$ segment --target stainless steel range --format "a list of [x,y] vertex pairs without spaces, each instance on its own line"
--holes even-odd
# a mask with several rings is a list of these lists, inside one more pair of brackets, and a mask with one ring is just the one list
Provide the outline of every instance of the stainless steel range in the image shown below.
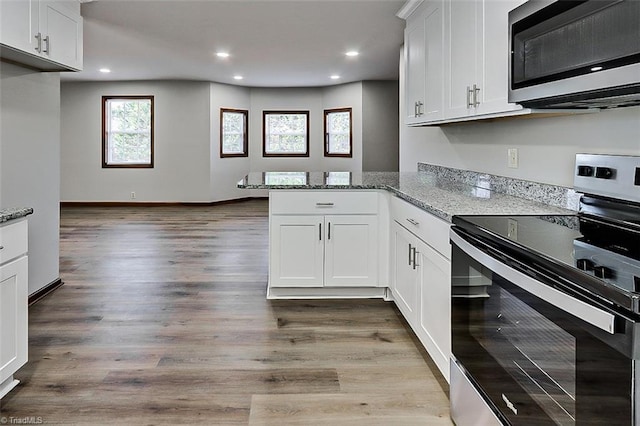
[[451,233],[452,253],[452,329],[451,400],[452,417],[457,425],[640,425],[640,314],[640,157],[578,154],[576,158],[574,188],[582,194],[579,214],[566,216],[478,216],[454,217]]

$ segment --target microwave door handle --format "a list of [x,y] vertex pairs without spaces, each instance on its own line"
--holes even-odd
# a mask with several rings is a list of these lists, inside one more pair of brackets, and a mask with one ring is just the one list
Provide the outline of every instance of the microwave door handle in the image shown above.
[[569,313],[582,320],[609,333],[614,335],[614,328],[615,316],[542,283],[523,273],[504,264],[475,247],[452,230],[450,234],[451,242],[475,260],[495,273],[501,276],[513,284],[534,295],[562,310]]

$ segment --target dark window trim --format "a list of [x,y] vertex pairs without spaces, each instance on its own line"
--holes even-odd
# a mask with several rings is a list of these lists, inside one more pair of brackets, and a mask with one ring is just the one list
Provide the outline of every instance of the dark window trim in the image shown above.
[[[309,157],[309,138],[310,124],[309,111],[307,110],[294,111],[290,110],[286,111],[274,110],[263,110],[262,131],[262,139],[263,157]],[[306,117],[306,135],[305,139],[306,147],[306,153],[266,153],[266,117],[271,114],[295,114],[299,115],[304,114]]]
[[[220,133],[219,148],[220,158],[248,157],[248,117],[249,111],[242,109],[224,108],[220,108]],[[243,114],[243,131],[243,153],[224,153],[223,150],[223,117],[225,112],[234,113],[239,113]]]
[[[324,138],[324,157],[334,157],[353,158],[353,131],[352,110],[351,106],[350,107],[342,108],[328,109],[324,110],[323,130]],[[327,126],[327,116],[332,113],[336,113],[340,112],[349,112],[349,154],[335,153],[329,153],[329,136]]]
[[[154,95],[123,95],[121,96],[102,96],[102,168],[154,168]],[[146,99],[151,101],[150,118],[150,123],[151,127],[150,132],[150,163],[119,164],[108,164],[107,161],[108,156],[107,153],[107,125],[106,110],[107,101],[113,99],[122,99],[126,100],[135,99]]]

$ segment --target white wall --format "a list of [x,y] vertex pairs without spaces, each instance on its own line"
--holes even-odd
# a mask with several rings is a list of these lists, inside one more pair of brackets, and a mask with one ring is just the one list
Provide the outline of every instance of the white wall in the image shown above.
[[[568,187],[573,187],[573,172],[576,152],[640,155],[640,107],[631,107],[589,114],[541,118],[513,119],[452,125],[432,128],[411,128],[401,125],[401,171],[414,171],[418,162],[423,162]],[[507,148],[517,148],[519,152],[519,169],[507,168]]]
[[[62,83],[62,190],[61,201],[131,201],[130,192],[136,192],[136,201],[163,202],[201,202],[220,201],[251,196],[264,196],[267,192],[241,190],[236,187],[237,182],[249,172],[276,171],[362,171],[362,155],[363,145],[362,82],[327,87],[303,88],[248,88],[216,83],[161,81],[144,82]],[[155,167],[151,169],[101,169],[101,96],[106,95],[132,95],[149,94],[155,96]],[[308,110],[310,114],[310,157],[262,157],[262,110]],[[352,158],[325,158],[323,147],[323,112],[325,108],[353,107],[354,141]],[[249,110],[249,158],[219,158],[219,110],[224,107]]]
[[[363,106],[362,102],[363,96],[363,82],[344,84],[325,88],[323,92],[323,109],[330,109],[352,107],[352,158],[328,157],[323,157],[320,166],[320,171],[362,171],[363,157],[363,144],[365,143],[363,137]],[[324,114],[320,119],[320,126],[323,126]],[[321,155],[324,156],[324,148],[322,148]],[[318,144],[324,144],[323,138]]]
[[[210,201],[217,201],[241,198],[258,195],[252,191],[237,188],[237,182],[250,172],[250,157],[234,157],[220,158],[220,108],[229,108],[250,110],[251,102],[249,89],[243,87],[214,83],[210,83],[211,115],[210,139],[211,143],[210,192]],[[253,136],[253,129],[249,128],[249,137]],[[249,110],[249,120],[253,116]]]
[[399,90],[397,81],[365,81],[363,85],[363,114],[363,141],[364,139],[362,171],[398,171],[399,139],[398,114]]
[[34,213],[28,217],[29,227],[29,294],[59,279],[59,211],[60,181],[60,86],[58,73],[42,73],[0,62],[0,208],[23,207],[33,207]]
[[[150,82],[91,83],[62,83],[61,88],[61,200],[66,201],[130,201],[130,192],[136,192],[136,201],[165,202],[181,201],[190,202],[210,202],[210,86],[208,82],[154,81]],[[101,99],[102,95],[154,95],[154,169],[129,169],[101,168]]]

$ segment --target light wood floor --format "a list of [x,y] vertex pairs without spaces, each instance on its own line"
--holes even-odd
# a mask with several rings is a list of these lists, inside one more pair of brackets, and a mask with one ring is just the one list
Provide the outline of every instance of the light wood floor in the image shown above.
[[1,401],[0,415],[6,419],[35,417],[47,424],[109,425],[114,424],[385,425],[450,425],[446,384],[410,332],[393,304],[379,300],[266,301],[268,232],[267,201],[252,201],[209,207],[66,207],[61,211],[61,275],[66,285],[30,308],[29,333],[29,363],[15,376],[23,382]]

